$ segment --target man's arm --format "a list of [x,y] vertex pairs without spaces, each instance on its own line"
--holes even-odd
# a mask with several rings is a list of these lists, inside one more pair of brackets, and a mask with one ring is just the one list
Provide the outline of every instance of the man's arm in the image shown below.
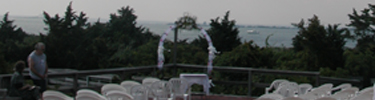
[[28,63],[30,68],[30,72],[31,71],[39,77],[43,79],[44,79],[44,76],[40,75],[35,69],[34,67],[34,63],[31,57],[28,57]]

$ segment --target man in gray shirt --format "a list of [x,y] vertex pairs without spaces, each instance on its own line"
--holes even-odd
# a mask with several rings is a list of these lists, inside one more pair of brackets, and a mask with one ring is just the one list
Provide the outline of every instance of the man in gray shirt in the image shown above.
[[45,47],[44,43],[40,42],[39,42],[35,45],[35,49],[34,51],[30,53],[27,59],[30,71],[30,75],[33,81],[33,82],[36,86],[40,86],[40,93],[42,93],[46,90],[47,84],[47,75],[48,69],[47,62],[46,58],[47,59],[46,55],[44,53]]

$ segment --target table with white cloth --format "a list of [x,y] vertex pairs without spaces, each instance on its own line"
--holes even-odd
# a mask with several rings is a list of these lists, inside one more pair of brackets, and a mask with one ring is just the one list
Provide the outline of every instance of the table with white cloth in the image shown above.
[[191,85],[195,84],[202,85],[204,89],[204,91],[206,94],[207,95],[209,94],[210,82],[209,78],[207,74],[180,74],[180,78],[183,79],[187,80],[188,82],[188,87],[187,87],[183,90],[186,90],[191,87]]

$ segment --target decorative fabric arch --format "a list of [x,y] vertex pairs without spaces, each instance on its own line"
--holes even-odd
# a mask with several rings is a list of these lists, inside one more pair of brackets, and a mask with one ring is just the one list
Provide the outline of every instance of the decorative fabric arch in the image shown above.
[[[214,47],[210,37],[205,30],[201,27],[198,29],[200,29],[202,34],[203,34],[206,39],[208,43],[208,56],[207,69],[207,73],[211,73],[212,69],[213,60],[216,56],[215,53],[217,52],[215,47]],[[163,33],[159,42],[158,51],[157,50],[158,56],[158,63],[157,67],[160,69],[162,69],[164,62],[165,58],[164,60],[164,53],[163,55],[164,49],[163,45],[166,38],[170,31],[171,31],[177,27],[174,24],[172,27],[171,25],[169,29],[168,29]]]

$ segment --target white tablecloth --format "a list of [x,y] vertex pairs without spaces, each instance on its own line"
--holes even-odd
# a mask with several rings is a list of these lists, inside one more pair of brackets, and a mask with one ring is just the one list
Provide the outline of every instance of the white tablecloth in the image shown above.
[[188,87],[187,87],[183,90],[186,90],[194,84],[203,85],[204,91],[206,94],[207,95],[209,94],[209,90],[210,86],[209,77],[208,78],[207,74],[180,74],[180,78],[183,79],[187,80],[188,82]]

